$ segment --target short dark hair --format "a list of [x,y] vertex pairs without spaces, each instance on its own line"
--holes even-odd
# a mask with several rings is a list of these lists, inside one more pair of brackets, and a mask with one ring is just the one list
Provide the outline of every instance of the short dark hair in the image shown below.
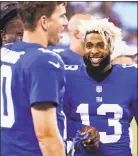
[[36,28],[37,21],[39,20],[42,15],[46,15],[49,18],[51,16],[55,9],[57,5],[58,5],[62,4],[66,6],[67,4],[67,2],[60,1],[58,2],[53,1],[53,2],[46,1],[34,2],[36,1],[32,2],[27,1],[25,2],[19,2],[19,6],[20,6],[18,11],[19,13],[19,15],[21,19],[24,24],[24,29],[32,31]]

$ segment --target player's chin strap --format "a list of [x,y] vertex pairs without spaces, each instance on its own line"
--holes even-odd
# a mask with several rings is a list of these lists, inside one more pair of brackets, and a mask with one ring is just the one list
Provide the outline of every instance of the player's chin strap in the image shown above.
[[83,146],[82,141],[87,140],[88,139],[90,134],[88,133],[87,133],[83,136],[82,136],[80,131],[78,130],[75,137],[72,139],[72,143],[69,150],[68,151],[67,156],[73,156],[75,151],[75,148],[79,148],[82,154],[83,153],[85,152],[84,145]]

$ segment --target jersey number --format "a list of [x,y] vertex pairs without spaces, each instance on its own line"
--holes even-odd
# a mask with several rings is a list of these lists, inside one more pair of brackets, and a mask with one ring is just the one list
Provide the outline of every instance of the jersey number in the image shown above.
[[14,111],[12,98],[11,93],[11,84],[12,72],[11,67],[6,65],[2,65],[1,68],[1,127],[10,128],[12,127],[15,121]]
[[[114,114],[114,118],[108,119],[108,125],[109,127],[112,126],[114,127],[114,134],[112,135],[107,135],[106,132],[99,132],[100,134],[100,141],[103,143],[114,143],[118,141],[121,137],[122,131],[122,126],[120,122],[118,121],[122,118],[123,114],[123,109],[117,104],[104,104],[100,105],[97,109],[97,115],[106,115],[106,113],[111,112],[115,113]],[[81,104],[77,107],[77,111],[75,112],[80,113],[81,121],[82,119],[82,124],[89,126],[90,126],[89,113],[89,105],[87,104],[81,103],[83,104]]]

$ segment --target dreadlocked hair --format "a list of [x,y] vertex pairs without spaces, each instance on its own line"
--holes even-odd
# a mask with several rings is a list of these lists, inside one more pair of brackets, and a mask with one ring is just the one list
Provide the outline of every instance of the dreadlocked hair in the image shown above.
[[94,32],[99,33],[101,36],[105,45],[106,46],[110,44],[110,52],[114,52],[113,51],[116,45],[116,42],[121,41],[122,41],[122,36],[121,29],[120,29],[117,27],[111,22],[109,22],[109,20],[105,18],[103,19],[97,19],[99,18],[87,21],[81,20],[80,21],[80,25],[79,23],[78,29],[80,33],[79,32],[79,37],[84,40],[85,40],[86,36],[91,33]]

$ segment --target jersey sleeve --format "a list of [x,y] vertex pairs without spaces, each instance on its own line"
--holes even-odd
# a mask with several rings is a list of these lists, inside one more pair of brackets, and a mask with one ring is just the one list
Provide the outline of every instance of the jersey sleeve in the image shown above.
[[54,103],[59,104],[59,93],[61,88],[64,83],[64,70],[62,62],[58,59],[56,57],[47,55],[44,55],[40,57],[38,59],[32,63],[32,64],[27,70],[27,84],[29,85],[28,89],[29,93],[29,97],[30,103],[31,104],[38,102],[50,102]]

